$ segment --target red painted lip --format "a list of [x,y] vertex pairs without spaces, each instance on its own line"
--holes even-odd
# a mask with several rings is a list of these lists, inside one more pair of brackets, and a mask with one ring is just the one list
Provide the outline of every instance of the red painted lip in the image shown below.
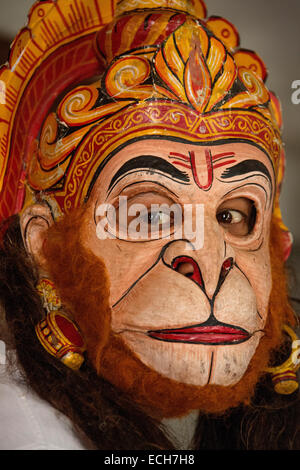
[[172,342],[179,342],[199,344],[233,344],[242,342],[249,339],[250,335],[247,331],[241,328],[228,325],[197,325],[176,329],[168,329],[148,331],[149,336],[155,339]]

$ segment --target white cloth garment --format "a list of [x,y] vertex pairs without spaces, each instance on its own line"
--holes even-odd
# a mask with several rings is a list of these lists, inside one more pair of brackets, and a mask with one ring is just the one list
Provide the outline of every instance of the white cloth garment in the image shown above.
[[0,340],[0,450],[85,450],[84,444],[80,440],[73,431],[70,421],[46,402],[41,399],[32,391],[18,382],[17,378],[8,373],[8,369],[5,363],[5,344]]

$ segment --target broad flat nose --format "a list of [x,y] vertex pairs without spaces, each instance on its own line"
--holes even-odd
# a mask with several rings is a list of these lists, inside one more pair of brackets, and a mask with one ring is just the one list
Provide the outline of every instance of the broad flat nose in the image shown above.
[[187,241],[183,239],[172,241],[164,250],[162,258],[165,264],[182,274],[183,274],[195,281],[201,288],[205,288],[205,292],[208,298],[212,299],[219,283],[220,277],[224,266],[224,262],[230,258],[234,261],[235,257],[235,253],[233,248],[229,244],[225,243],[223,230],[219,225],[216,219],[212,218],[207,214],[204,220],[204,239],[202,248],[196,249],[192,239]]
[[[204,291],[206,291],[203,279],[200,268],[198,264],[192,257],[186,256],[178,256],[172,261],[171,265],[172,269],[197,283]],[[214,294],[208,297],[213,299],[217,294],[226,278],[226,277],[233,266],[233,259],[234,258],[230,257],[225,259],[220,268],[219,272],[218,281],[215,287]]]

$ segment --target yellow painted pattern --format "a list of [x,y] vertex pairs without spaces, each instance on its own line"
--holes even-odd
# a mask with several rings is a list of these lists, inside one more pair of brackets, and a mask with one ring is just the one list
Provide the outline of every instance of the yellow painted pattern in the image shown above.
[[33,74],[42,61],[56,49],[69,41],[98,30],[102,26],[111,21],[113,17],[113,6],[117,3],[110,0],[59,0],[49,3],[37,3],[33,5],[28,17],[28,25],[20,31],[13,43],[8,66],[3,67],[0,72],[1,95],[0,104],[0,114],[1,118],[0,125],[0,191],[1,191],[8,159],[13,122],[19,101],[25,89]]

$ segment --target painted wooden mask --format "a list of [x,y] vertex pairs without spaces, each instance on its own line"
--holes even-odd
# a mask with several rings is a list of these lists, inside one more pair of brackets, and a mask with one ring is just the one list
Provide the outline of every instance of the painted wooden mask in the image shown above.
[[[271,332],[278,338],[268,323],[273,274],[270,241],[274,227],[282,234],[283,248],[280,258],[286,258],[290,250],[290,237],[280,218],[279,193],[284,170],[284,157],[280,133],[281,120],[279,102],[265,86],[267,73],[262,60],[254,52],[239,48],[239,36],[233,25],[220,17],[206,17],[206,8],[201,0],[191,2],[179,0],[83,1],[38,2],[30,12],[28,25],[15,40],[8,65],[1,69],[1,177],[2,191],[0,209],[3,218],[37,203],[47,203],[56,221],[81,206],[84,210],[78,230],[83,247],[105,265],[110,283],[110,337],[115,346],[104,344],[101,358],[92,354],[97,372],[138,396],[136,380],[131,379],[134,370],[140,382],[155,374],[144,395],[164,400],[155,388],[184,386],[188,393],[179,392],[186,400],[208,389],[208,396],[218,396],[220,389],[248,397],[238,387],[252,372],[261,343],[266,344]],[[83,330],[89,330],[78,313],[76,319]],[[124,352],[127,359],[116,364]],[[165,411],[163,415],[175,415],[176,411]],[[101,311],[96,314],[101,326]],[[256,367],[262,370],[267,360]]]

